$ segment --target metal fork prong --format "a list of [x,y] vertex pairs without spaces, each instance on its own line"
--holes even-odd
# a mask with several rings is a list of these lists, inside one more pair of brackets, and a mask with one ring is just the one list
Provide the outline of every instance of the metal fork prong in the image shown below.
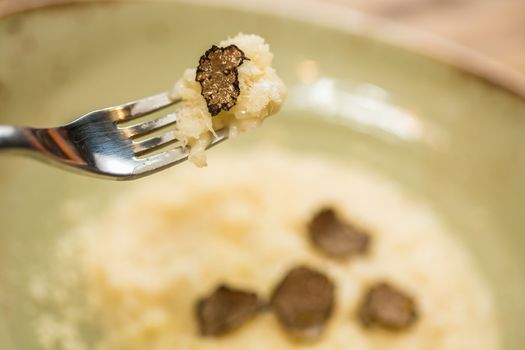
[[170,131],[162,135],[153,137],[148,139],[136,142],[133,142],[134,153],[142,153],[144,152],[160,146],[177,140],[174,132]]
[[133,137],[142,136],[147,134],[158,130],[175,123],[177,120],[177,113],[172,113],[163,117],[153,120],[123,128],[121,129],[127,137]]
[[141,177],[149,173],[158,171],[159,169],[163,169],[177,164],[187,159],[189,155],[189,149],[185,147],[177,147],[167,151],[148,157],[141,159],[141,163],[135,168],[133,172],[136,177]]
[[[142,159],[140,165],[135,168],[134,172],[137,177],[143,176],[153,171],[169,167],[177,164],[187,159],[189,155],[189,148],[185,147],[177,147],[161,153]],[[210,148],[220,143],[228,138],[228,128],[224,128],[216,131],[214,138],[208,148]]]
[[223,128],[219,130],[217,130],[215,131],[215,135],[211,143],[210,147],[214,146],[219,143],[227,139],[229,135],[229,129],[227,128]]
[[121,122],[130,120],[147,115],[175,104],[182,100],[179,98],[171,98],[169,93],[165,92],[157,95],[152,96],[107,109],[107,111],[111,111],[115,122]]

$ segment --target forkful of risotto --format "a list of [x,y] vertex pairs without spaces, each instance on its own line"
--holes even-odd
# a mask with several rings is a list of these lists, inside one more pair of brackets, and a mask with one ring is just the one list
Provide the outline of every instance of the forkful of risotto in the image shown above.
[[[229,138],[259,126],[265,118],[278,112],[286,97],[286,87],[272,67],[273,55],[263,38],[255,35],[238,35],[214,45],[202,55],[196,68],[186,69],[171,91],[124,104],[91,112],[63,126],[42,129],[0,125],[0,151],[10,150],[33,156],[48,163],[87,174],[115,180],[129,180],[146,176],[187,160],[200,167],[206,166],[205,150]],[[175,112],[153,119],[150,114],[175,105]]]

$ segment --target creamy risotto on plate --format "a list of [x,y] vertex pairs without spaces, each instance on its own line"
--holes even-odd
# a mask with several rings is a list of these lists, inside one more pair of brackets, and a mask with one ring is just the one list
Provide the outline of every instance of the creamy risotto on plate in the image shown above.
[[264,149],[244,154],[214,155],[214,162],[208,168],[199,169],[186,165],[134,184],[133,189],[115,197],[100,217],[74,218],[74,226],[57,245],[54,266],[32,282],[33,298],[47,309],[35,319],[35,330],[44,349],[235,349],[398,350],[499,350],[498,335],[491,295],[468,255],[436,214],[387,179],[358,166],[345,165],[318,157],[294,154],[278,149]]

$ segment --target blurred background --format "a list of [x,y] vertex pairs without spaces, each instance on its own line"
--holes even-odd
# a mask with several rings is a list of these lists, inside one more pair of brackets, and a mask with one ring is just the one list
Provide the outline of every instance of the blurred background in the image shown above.
[[[402,24],[449,39],[461,45],[481,53],[486,56],[517,70],[525,74],[525,0],[321,0],[339,5],[352,7],[360,11],[389,19]],[[57,2],[62,0],[0,0],[0,13],[10,12],[22,7],[44,3]]]
[[347,4],[363,11],[391,19],[397,22],[448,38],[468,48],[478,51],[494,59],[525,73],[525,0],[324,0],[342,4]]

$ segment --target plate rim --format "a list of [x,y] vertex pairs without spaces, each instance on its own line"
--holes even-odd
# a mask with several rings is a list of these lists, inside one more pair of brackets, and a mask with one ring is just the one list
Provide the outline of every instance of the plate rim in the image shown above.
[[452,67],[484,84],[518,97],[525,103],[525,73],[513,68],[472,49],[467,48],[449,39],[399,23],[393,20],[362,12],[352,8],[349,4],[329,0],[173,0],[4,0],[0,5],[0,19],[30,11],[36,11],[51,7],[136,3],[143,2],[156,2],[160,3],[175,2],[197,5],[203,5],[241,9],[307,21],[363,37],[407,50],[413,54],[420,55],[441,64]]

